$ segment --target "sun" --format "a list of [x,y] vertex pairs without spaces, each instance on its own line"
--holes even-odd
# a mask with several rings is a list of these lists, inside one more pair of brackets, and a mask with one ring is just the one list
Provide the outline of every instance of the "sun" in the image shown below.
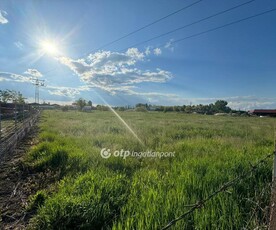
[[54,41],[47,40],[43,40],[42,42],[41,40],[40,46],[42,50],[44,53],[49,55],[54,56],[58,55],[60,52],[58,48],[58,46],[56,42]]

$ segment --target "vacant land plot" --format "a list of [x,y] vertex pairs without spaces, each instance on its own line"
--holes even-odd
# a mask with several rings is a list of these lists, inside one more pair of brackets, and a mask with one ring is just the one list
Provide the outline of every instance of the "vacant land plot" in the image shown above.
[[[30,170],[41,171],[50,170],[56,173],[56,181],[45,190],[40,191],[30,199],[27,209],[36,213],[30,223],[32,227],[43,229],[61,228],[104,229],[159,229],[189,209],[187,205],[195,203],[219,188],[222,184],[251,169],[251,164],[273,151],[275,118],[223,117],[174,113],[157,113],[121,112],[120,115],[141,140],[142,145],[117,117],[111,111],[103,112],[83,113],[79,112],[43,111],[41,122],[40,143],[26,156],[25,164]],[[272,158],[259,167],[244,180],[237,183],[229,189],[213,198],[201,209],[197,210],[175,225],[173,229],[252,229],[257,226],[265,226],[267,222],[272,164]],[[107,159],[102,158],[100,153],[103,148],[110,149],[111,153],[120,149],[139,152],[146,151],[175,152],[175,156],[161,158],[145,157],[136,158],[130,156],[126,158],[111,156]]]

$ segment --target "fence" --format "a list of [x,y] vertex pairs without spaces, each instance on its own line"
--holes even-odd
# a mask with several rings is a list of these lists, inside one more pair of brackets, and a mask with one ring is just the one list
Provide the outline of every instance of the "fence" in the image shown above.
[[[40,113],[39,109],[37,109],[29,105],[20,104],[0,104],[0,158],[5,153],[11,151],[16,147],[18,142],[27,134],[36,122],[38,118]],[[219,194],[224,192],[238,182],[243,180],[249,176],[253,172],[257,169],[259,165],[266,163],[266,160],[274,156],[273,179],[272,183],[271,200],[271,204],[269,229],[272,230],[276,229],[276,140],[275,143],[275,148],[274,152],[267,155],[263,158],[258,161],[255,165],[251,165],[251,170],[242,173],[231,180],[222,185],[219,189],[215,191],[208,196],[198,201],[194,204],[186,205],[184,207],[189,209],[177,218],[172,220],[164,226],[163,226],[161,230],[166,230],[170,228],[190,214],[199,209],[204,208],[207,202]]]
[[32,107],[33,106],[23,104],[5,103],[1,103],[0,106],[0,157],[5,153],[13,150],[16,146],[19,141],[29,132],[31,128],[35,123],[39,115],[39,110]]

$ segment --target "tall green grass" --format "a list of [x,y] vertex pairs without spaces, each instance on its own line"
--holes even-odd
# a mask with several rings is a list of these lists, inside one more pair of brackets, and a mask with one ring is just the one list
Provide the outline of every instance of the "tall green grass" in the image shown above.
[[[224,117],[197,115],[190,115],[178,113],[157,113],[121,112],[122,117],[146,145],[141,145],[111,112],[96,112],[90,113],[50,111],[44,111],[42,117],[40,125],[40,143],[26,156],[25,163],[30,170],[41,171],[50,170],[58,174],[57,189],[53,192],[38,196],[38,201],[34,202],[37,213],[30,222],[30,227],[38,229],[159,229],[170,221],[188,210],[186,204],[193,204],[217,190],[223,183],[248,170],[254,162],[273,151],[275,119],[266,118]],[[267,207],[269,202],[272,161],[260,166],[246,179],[236,184],[230,189],[216,196],[203,208],[194,212],[185,219],[177,223],[173,229],[251,229],[257,227],[264,227],[267,223]],[[117,150],[144,151],[148,150],[176,152],[174,158],[131,158],[123,159],[112,156],[108,159],[101,158],[100,153],[101,148],[108,148],[112,151]]]

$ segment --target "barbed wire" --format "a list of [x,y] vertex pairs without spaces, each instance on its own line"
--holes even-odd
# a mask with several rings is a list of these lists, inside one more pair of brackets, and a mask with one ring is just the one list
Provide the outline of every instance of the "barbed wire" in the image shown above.
[[237,176],[233,179],[225,183],[217,190],[212,193],[207,197],[204,199],[197,201],[197,203],[189,205],[185,205],[184,207],[189,207],[190,209],[186,212],[181,215],[175,219],[174,219],[167,224],[167,225],[160,229],[163,230],[167,230],[179,221],[183,219],[187,216],[195,211],[195,210],[203,208],[206,202],[210,200],[214,197],[220,193],[225,192],[228,188],[232,187],[235,183],[244,179],[251,173],[255,171],[258,167],[259,165],[263,163],[269,158],[276,154],[276,151],[274,151],[274,152],[267,155],[256,163],[255,165],[250,165],[251,170],[244,172]]

